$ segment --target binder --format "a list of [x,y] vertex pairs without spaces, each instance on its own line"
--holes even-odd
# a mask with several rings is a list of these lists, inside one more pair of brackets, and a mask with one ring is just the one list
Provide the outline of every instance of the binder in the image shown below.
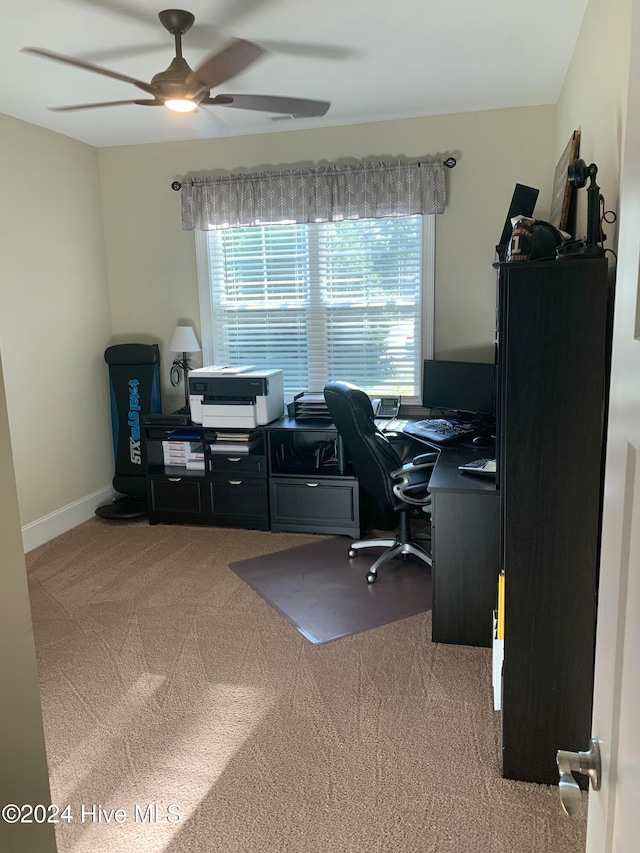
[[498,595],[497,618],[497,639],[502,640],[504,639],[504,622],[505,600],[505,575],[504,570],[499,573],[498,580]]

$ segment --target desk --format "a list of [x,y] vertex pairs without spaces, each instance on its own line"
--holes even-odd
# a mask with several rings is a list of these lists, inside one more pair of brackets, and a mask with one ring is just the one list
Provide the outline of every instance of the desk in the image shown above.
[[496,605],[499,567],[499,493],[493,479],[457,471],[459,464],[489,455],[486,448],[455,447],[439,447],[440,453],[428,487],[432,495],[432,638],[434,642],[490,647],[492,643],[492,613]]
[[[147,474],[149,523],[189,523],[247,528],[264,530],[342,534],[357,538],[361,535],[360,522],[359,485],[351,466],[345,460],[336,428],[328,421],[298,421],[284,417],[258,428],[261,438],[248,452],[225,451],[225,445],[216,443],[216,430],[192,423],[186,416],[181,424],[175,416],[155,415],[145,417],[144,430],[149,466]],[[201,446],[203,461],[198,469],[167,465],[164,455],[165,443],[173,437],[177,430],[187,445],[196,443]]]
[[[149,462],[149,523],[193,523],[273,530],[346,535],[356,539],[361,537],[359,483],[337,439],[337,458],[329,456],[318,463],[317,448],[337,438],[336,428],[329,422],[299,421],[284,417],[261,428],[263,440],[246,455],[219,453],[214,442],[216,432],[188,422],[178,428],[204,445],[204,470],[166,467],[162,445],[176,431],[176,423],[165,416],[149,416],[144,426]],[[491,618],[496,599],[498,564],[499,503],[494,481],[458,472],[457,465],[489,453],[476,447],[436,447],[440,454],[429,483],[433,501],[432,514],[433,641],[480,646],[491,645]],[[415,453],[427,451],[432,446],[412,441]]]

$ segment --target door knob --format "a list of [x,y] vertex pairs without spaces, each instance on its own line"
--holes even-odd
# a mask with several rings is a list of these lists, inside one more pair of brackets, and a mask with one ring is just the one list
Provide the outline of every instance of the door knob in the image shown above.
[[559,790],[562,807],[569,816],[575,815],[580,811],[582,799],[580,789],[573,775],[575,772],[589,776],[593,790],[599,790],[601,782],[601,760],[599,742],[591,738],[590,750],[583,752],[574,752],[559,750],[556,757],[559,773]]

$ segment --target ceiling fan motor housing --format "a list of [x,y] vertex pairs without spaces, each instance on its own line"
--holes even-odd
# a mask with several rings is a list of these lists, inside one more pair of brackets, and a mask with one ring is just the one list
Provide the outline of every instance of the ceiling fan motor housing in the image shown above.
[[181,57],[175,57],[170,64],[165,70],[154,75],[150,83],[156,96],[164,99],[171,98],[185,98],[190,97],[194,94],[189,88],[186,83],[187,77],[192,74],[192,70],[186,61]]
[[157,15],[161,23],[175,38],[175,56],[167,68],[157,74],[148,82],[78,59],[39,48],[24,47],[23,50],[46,58],[131,84],[154,97],[55,107],[49,109],[61,111],[81,110],[134,104],[144,106],[165,106],[176,112],[191,112],[200,105],[227,106],[246,110],[314,117],[323,116],[330,106],[329,102],[264,95],[211,95],[211,90],[241,73],[265,53],[264,48],[245,39],[232,39],[224,48],[209,56],[193,71],[182,55],[182,36],[189,31],[195,20],[194,14],[183,10],[167,9]]
[[189,31],[195,20],[194,14],[182,10],[170,9],[162,11],[157,15],[162,24],[170,33],[174,34],[178,33],[182,35]]

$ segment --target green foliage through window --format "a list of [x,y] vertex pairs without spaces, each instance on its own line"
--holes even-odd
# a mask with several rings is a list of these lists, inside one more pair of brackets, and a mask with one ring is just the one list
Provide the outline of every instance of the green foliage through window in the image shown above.
[[305,224],[281,224],[207,232],[211,280],[215,363],[251,364],[259,368],[283,368],[287,396],[306,390],[320,391],[329,378],[353,381],[373,395],[399,394],[412,397],[419,394],[422,245],[421,216]]

